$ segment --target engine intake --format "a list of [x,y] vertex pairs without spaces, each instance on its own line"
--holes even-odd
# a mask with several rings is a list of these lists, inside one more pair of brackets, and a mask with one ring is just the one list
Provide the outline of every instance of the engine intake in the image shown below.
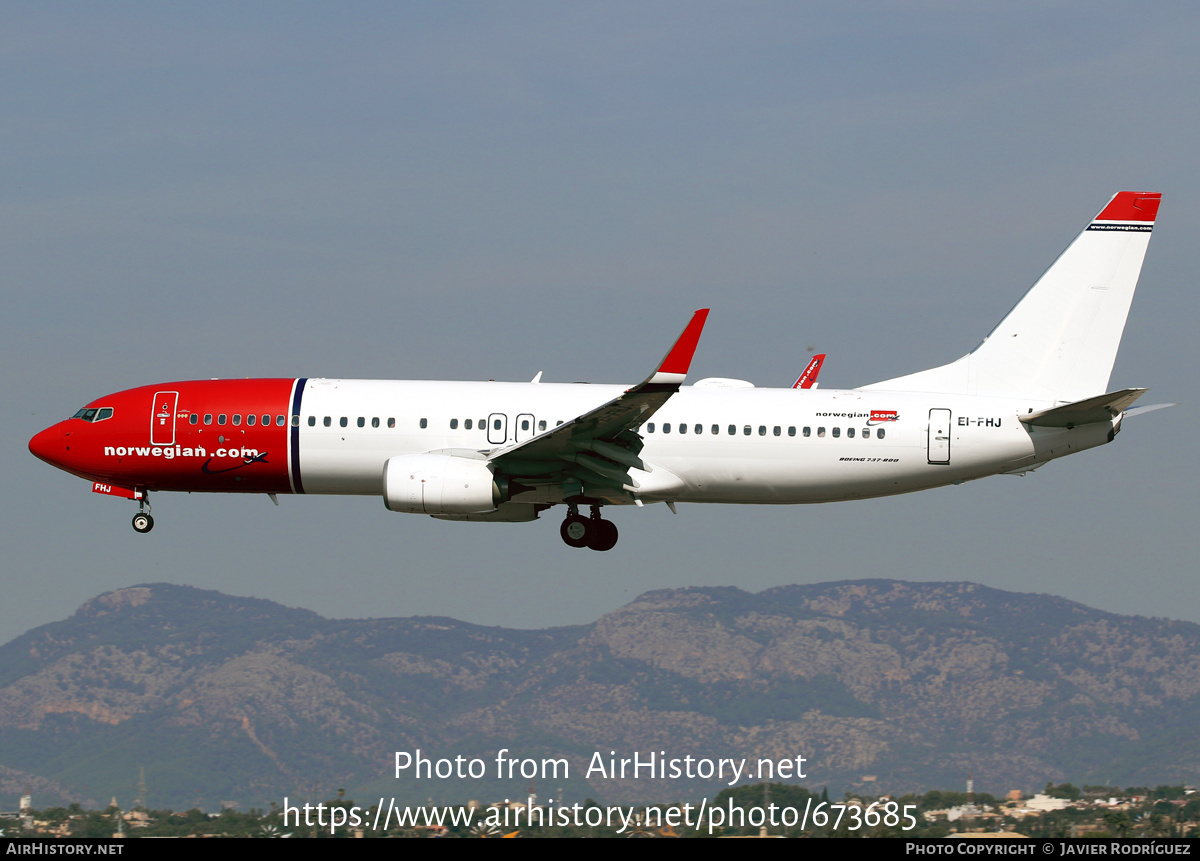
[[383,494],[385,506],[389,511],[432,515],[481,513],[495,510],[504,497],[486,461],[446,454],[426,454],[395,456],[386,461],[383,472]]

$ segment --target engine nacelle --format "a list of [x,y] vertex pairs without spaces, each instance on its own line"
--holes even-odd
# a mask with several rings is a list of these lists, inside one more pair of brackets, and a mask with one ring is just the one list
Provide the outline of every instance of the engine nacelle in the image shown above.
[[446,454],[427,453],[392,457],[385,464],[383,472],[383,496],[386,509],[396,512],[430,514],[471,514],[493,511],[502,500],[502,494],[486,461]]

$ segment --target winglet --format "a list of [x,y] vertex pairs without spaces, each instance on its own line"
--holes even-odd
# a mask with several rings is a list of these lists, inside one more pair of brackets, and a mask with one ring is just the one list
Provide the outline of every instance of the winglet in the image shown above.
[[656,371],[646,380],[646,384],[681,384],[686,376],[710,309],[697,310],[673,346],[663,359]]
[[793,389],[807,389],[815,387],[818,376],[826,354],[816,354],[792,386]]

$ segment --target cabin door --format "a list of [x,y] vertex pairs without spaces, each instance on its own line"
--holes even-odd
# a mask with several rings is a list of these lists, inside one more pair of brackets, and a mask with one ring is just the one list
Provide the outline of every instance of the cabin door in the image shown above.
[[933,464],[950,464],[950,457],[951,409],[931,409],[929,413],[928,436],[928,463]]
[[178,392],[157,392],[154,396],[151,420],[151,445],[158,446],[169,446],[175,444],[175,421]]

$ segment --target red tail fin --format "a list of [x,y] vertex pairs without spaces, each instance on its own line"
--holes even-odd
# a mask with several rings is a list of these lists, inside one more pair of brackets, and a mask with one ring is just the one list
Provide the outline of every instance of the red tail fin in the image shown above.
[[812,388],[815,384],[826,354],[816,354],[793,385],[793,389],[797,388],[806,389]]

